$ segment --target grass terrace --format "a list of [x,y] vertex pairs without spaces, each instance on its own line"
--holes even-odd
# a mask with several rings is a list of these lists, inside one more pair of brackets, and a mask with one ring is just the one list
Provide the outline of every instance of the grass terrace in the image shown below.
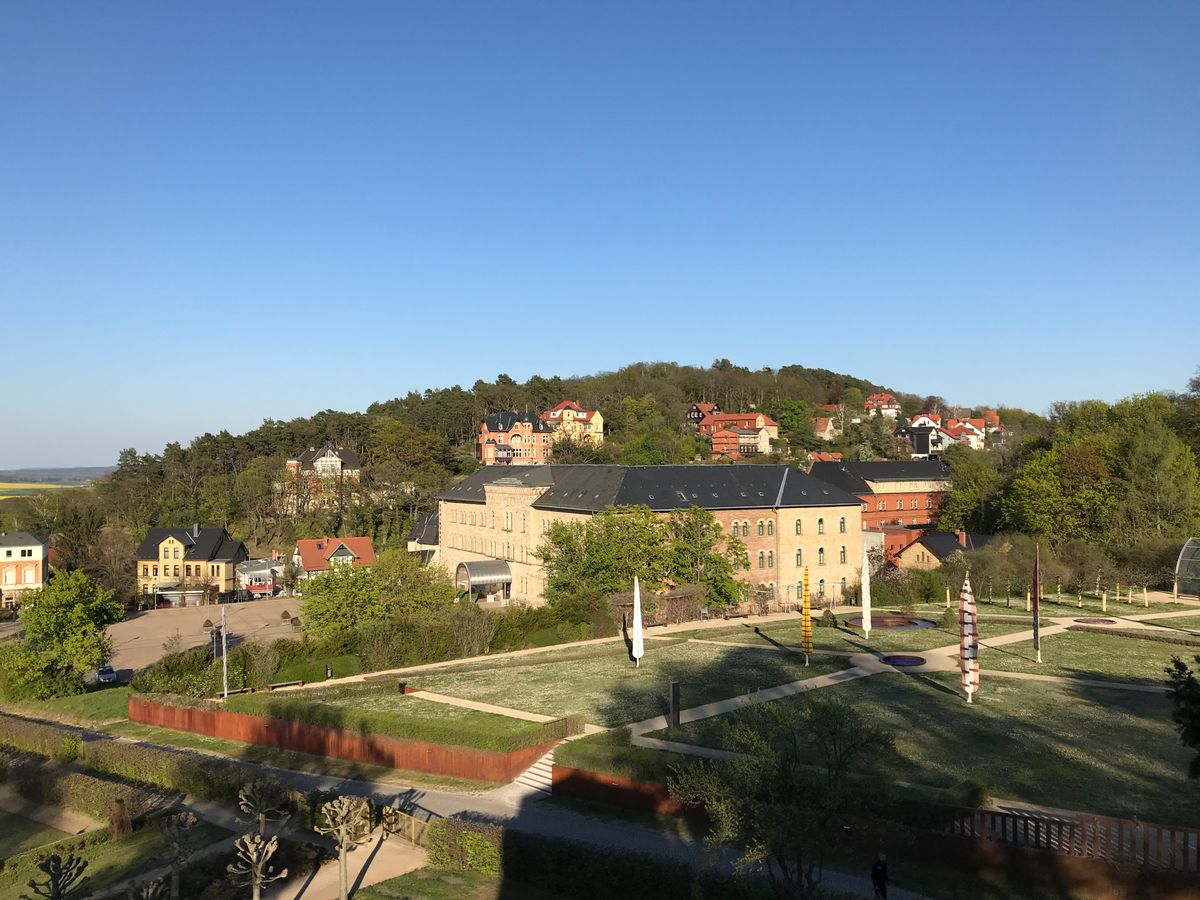
[[587,652],[569,648],[525,657],[444,669],[435,673],[414,675],[407,680],[410,686],[452,696],[552,716],[582,715],[586,722],[608,726],[625,724],[663,714],[668,710],[670,681],[680,681],[684,707],[749,693],[759,689],[834,672],[849,665],[843,657],[815,657],[806,669],[802,656],[680,641],[647,640],[641,665],[635,668],[623,646],[592,648]]
[[1199,653],[1200,649],[1094,632],[1067,632],[1044,637],[1041,642],[1043,663],[1037,664],[1031,640],[996,648],[982,647],[980,653],[980,669],[1094,679],[1123,682],[1162,683],[1165,678],[1164,670],[1174,655],[1189,659]]
[[0,811],[0,861],[15,854],[66,838],[69,834],[16,814]]
[[[1192,752],[1180,745],[1165,698],[1145,693],[987,677],[985,670],[975,704],[965,704],[956,673],[921,676],[887,673],[825,689],[821,696],[837,698],[894,731],[897,743],[896,754],[861,769],[861,775],[937,789],[950,789],[971,778],[994,796],[1055,807],[1178,825],[1200,826],[1200,796],[1186,774]],[[659,731],[654,736],[714,747],[726,747],[724,727],[744,712]],[[778,703],[803,703],[803,698],[786,698]]]
[[[924,651],[958,644],[959,631],[936,628],[910,629],[899,630],[874,628],[868,641],[860,629],[846,627],[832,628],[817,627],[814,622],[813,633],[814,649],[856,653],[867,652]],[[802,627],[799,619],[774,622],[738,624],[727,628],[700,630],[677,635],[701,641],[721,641],[767,645],[778,644],[799,649],[802,637]],[[1027,630],[1032,626],[1022,623],[989,623],[981,625],[981,637],[985,642],[989,636],[998,636]]]
[[83,694],[38,701],[31,700],[18,703],[0,703],[0,710],[18,715],[22,715],[92,726],[103,723],[127,719],[127,704],[130,688],[125,685],[97,689]]
[[314,690],[233,695],[225,703],[230,711],[260,715],[400,738],[492,750],[512,750],[552,740],[573,732],[569,728],[559,735],[562,723],[540,723],[438,703],[399,693],[395,679],[381,679],[374,683]]

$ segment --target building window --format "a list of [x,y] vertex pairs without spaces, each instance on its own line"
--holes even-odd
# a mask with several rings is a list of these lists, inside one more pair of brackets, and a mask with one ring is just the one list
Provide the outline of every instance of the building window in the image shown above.
[[[185,575],[189,577],[192,575],[191,569],[191,564],[187,564],[185,567]],[[199,567],[198,572],[199,574]]]
[[822,518],[818,518],[817,523],[817,534],[824,534],[825,530],[824,519]]
[[818,580],[818,598],[823,599],[825,598],[825,579]]
[[164,547],[163,552],[163,559],[170,559],[170,547]]
[[773,551],[768,551],[767,558],[767,568],[774,568],[774,555]]
[[839,521],[839,532],[844,534],[846,531],[846,521],[845,517],[841,517]]
[[767,525],[767,536],[774,536],[774,526],[772,520],[768,520]]
[[798,518],[795,521],[795,535],[802,535],[802,520]]
[[910,503],[910,508],[914,510],[918,508],[918,503],[916,499],[912,499]]
[[903,509],[903,501],[901,500],[897,500],[895,509],[899,510]]
[[748,520],[742,520],[742,536],[747,538],[750,534],[749,524]]
[[818,548],[818,565],[825,566],[825,553],[824,548]]
[[798,600],[803,600],[803,584],[799,582],[796,586],[796,596]]
[[881,500],[877,502],[877,511],[884,511],[886,508],[886,502]]
[[839,556],[839,562],[842,564],[846,564],[847,558],[846,548],[843,544],[840,549]]
[[504,527],[506,531],[512,531],[512,516],[511,511],[506,510],[504,516],[505,514],[505,523]]
[[840,582],[840,595],[844,597],[847,591],[847,580],[843,577]]
[[765,554],[763,551],[759,551],[758,556],[758,568],[762,570],[765,566]]
[[174,577],[179,577],[180,575],[180,567],[177,563],[174,567]]
[[763,521],[760,519],[757,523],[757,532],[758,536],[764,536],[765,530],[765,526]]
[[798,567],[802,566],[802,550],[798,549],[797,548],[795,556],[795,565]]
[[174,551],[174,558],[176,559],[180,558],[180,548],[175,546]]
[[143,578],[148,577],[148,566],[143,564],[142,569],[142,576]]

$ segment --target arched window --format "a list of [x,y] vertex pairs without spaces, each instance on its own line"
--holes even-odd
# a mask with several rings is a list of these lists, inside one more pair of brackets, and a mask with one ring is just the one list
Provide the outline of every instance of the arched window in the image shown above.
[[505,523],[504,527],[506,531],[512,531],[512,514],[510,510],[506,510],[504,514],[505,518]]
[[846,533],[846,521],[845,517],[841,517],[839,521],[839,529],[840,533]]
[[759,551],[758,556],[758,568],[763,569],[765,566],[765,554],[763,551]]
[[822,599],[825,597],[825,579],[818,580],[818,597]]
[[798,518],[795,521],[795,535],[802,535],[802,520]]
[[757,532],[758,536],[763,536],[765,532],[765,526],[763,520],[758,520],[757,525]]
[[822,517],[817,520],[817,530],[818,534],[825,534],[824,520]]
[[818,548],[818,565],[825,565],[825,552],[824,548]]
[[748,520],[742,520],[742,537],[750,537],[750,528]]
[[774,555],[773,551],[768,551],[767,558],[768,568],[774,568]]
[[802,550],[797,548],[795,556],[795,564],[798,568],[803,565],[802,558]]
[[799,582],[796,586],[796,596],[798,600],[803,600],[803,584]]
[[774,529],[773,520],[768,520],[767,525],[767,536],[774,536]]
[[839,554],[839,561],[841,564],[845,564],[847,560],[847,555],[846,548],[843,544],[840,549]]

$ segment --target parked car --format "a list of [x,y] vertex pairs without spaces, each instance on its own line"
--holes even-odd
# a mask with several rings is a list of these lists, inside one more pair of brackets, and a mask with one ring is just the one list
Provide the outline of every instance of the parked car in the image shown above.
[[111,665],[103,665],[97,670],[96,681],[100,684],[112,684],[116,682],[117,678],[117,674]]

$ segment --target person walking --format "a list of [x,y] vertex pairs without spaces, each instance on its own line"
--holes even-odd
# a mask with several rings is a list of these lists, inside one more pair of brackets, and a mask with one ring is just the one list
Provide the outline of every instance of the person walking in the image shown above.
[[880,853],[878,858],[874,863],[871,870],[871,880],[874,890],[876,898],[882,898],[882,900],[886,900],[887,896],[888,872],[887,859],[885,853]]

